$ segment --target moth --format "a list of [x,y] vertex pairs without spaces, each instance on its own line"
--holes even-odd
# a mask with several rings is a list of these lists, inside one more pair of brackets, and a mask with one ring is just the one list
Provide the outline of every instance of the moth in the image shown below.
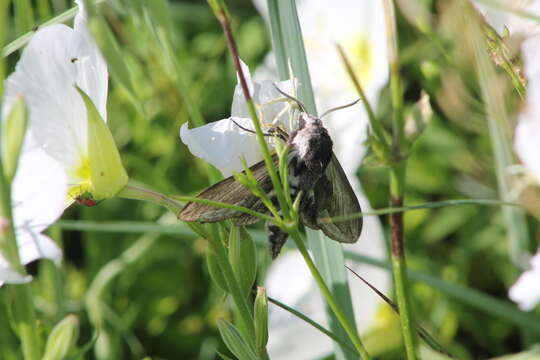
[[[329,110],[319,118],[308,113],[305,106],[297,99],[275,88],[287,98],[295,102],[300,110],[298,121],[298,128],[289,134],[281,128],[273,128],[264,136],[275,136],[285,142],[289,149],[287,157],[288,179],[291,196],[294,200],[301,190],[302,196],[299,207],[300,219],[303,225],[316,230],[322,230],[325,235],[336,241],[344,243],[353,243],[357,241],[362,229],[362,218],[336,222],[328,221],[328,218],[341,216],[361,212],[361,207],[345,174],[333,151],[333,143],[327,130],[322,123],[321,118],[333,111],[353,105],[358,101]],[[233,175],[201,191],[196,197],[246,207],[262,213],[269,213],[263,202],[246,187],[235,180]],[[249,225],[260,221],[257,217],[230,209],[216,207],[200,203],[188,202],[177,216],[181,221],[207,223],[218,222],[229,219],[236,225]],[[275,205],[277,205],[274,189],[264,161],[260,161],[249,168],[256,180]],[[272,258],[276,258],[289,235],[276,225],[267,223],[269,247]],[[278,169],[278,156],[273,155],[274,163]],[[237,124],[244,131],[254,132]]]

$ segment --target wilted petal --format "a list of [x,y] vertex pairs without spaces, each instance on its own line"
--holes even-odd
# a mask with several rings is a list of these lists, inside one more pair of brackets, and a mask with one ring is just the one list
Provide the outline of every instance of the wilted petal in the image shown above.
[[510,288],[509,293],[510,299],[517,303],[522,310],[529,311],[535,308],[540,301],[540,250],[531,260],[531,269],[522,273],[514,285]]
[[253,129],[253,125],[251,119],[247,118],[230,118],[217,121],[197,128],[189,129],[187,124],[183,125],[180,130],[180,135],[181,139],[188,147],[192,154],[203,159],[217,168],[222,172],[223,176],[228,177],[234,172],[240,172],[244,169],[241,160],[242,155],[249,166],[263,159],[256,136],[238,127],[233,121],[247,129]]
[[[35,33],[23,53],[15,71],[6,81],[5,105],[9,105],[16,96],[23,96],[27,104],[29,113],[29,128],[38,144],[68,169],[73,177],[82,157],[86,156],[87,141],[86,110],[80,97],[73,85],[77,84],[91,97],[102,117],[106,120],[107,72],[105,63],[98,49],[85,28],[85,12],[82,8],[75,20],[75,30],[65,25],[57,25],[47,26]],[[78,1],[80,7],[82,2]]]

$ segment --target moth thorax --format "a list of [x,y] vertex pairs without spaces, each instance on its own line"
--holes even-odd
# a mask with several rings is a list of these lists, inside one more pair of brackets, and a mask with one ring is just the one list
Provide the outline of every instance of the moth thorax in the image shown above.
[[314,116],[310,115],[306,113],[301,113],[299,117],[299,127],[298,127],[300,130],[307,126],[322,126],[322,123],[320,119]]

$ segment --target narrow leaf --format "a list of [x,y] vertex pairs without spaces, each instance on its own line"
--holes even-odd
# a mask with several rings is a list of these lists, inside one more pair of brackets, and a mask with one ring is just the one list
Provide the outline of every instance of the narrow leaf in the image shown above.
[[240,360],[251,360],[258,359],[254,350],[248,344],[243,338],[240,333],[234,325],[230,322],[226,320],[220,319],[217,323],[219,331],[228,349]]
[[233,226],[230,231],[229,238],[229,259],[237,280],[244,295],[248,295],[255,279],[257,264],[256,248],[252,238],[244,229],[236,226]]

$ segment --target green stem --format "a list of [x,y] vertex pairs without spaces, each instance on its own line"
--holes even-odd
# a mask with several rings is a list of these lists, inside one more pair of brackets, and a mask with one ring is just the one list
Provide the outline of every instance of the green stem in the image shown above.
[[289,234],[295,242],[297,247],[302,255],[321,291],[331,309],[339,322],[349,337],[362,359],[366,360],[371,359],[360,339],[357,330],[350,325],[344,313],[334,297],[325,283],[321,275],[310,256],[305,245],[302,237],[296,227],[289,232]]
[[[412,312],[410,302],[404,247],[403,224],[403,213],[399,212],[390,215],[391,234],[392,264],[394,283],[398,305],[401,313],[400,319],[407,357],[408,360],[416,359],[416,348],[417,342]],[[391,205],[397,207],[402,207],[403,203],[403,199],[405,178],[405,163],[401,162],[390,168],[390,183]]]
[[520,207],[521,205],[517,203],[505,201],[488,199],[455,199],[449,200],[435,202],[431,202],[417,205],[398,207],[391,207],[358,213],[354,213],[342,216],[319,218],[320,222],[328,223],[344,221],[369,216],[385,215],[403,212],[427,209],[432,209],[451,206],[472,205],[499,206],[507,206]]
[[371,128],[375,137],[381,145],[382,155],[384,158],[388,158],[389,152],[389,145],[386,139],[385,131],[381,123],[377,118],[360,82],[354,71],[350,61],[347,56],[343,48],[338,44],[336,46],[340,56],[349,76],[353,83],[360,97],[368,116],[370,122]]
[[[388,41],[388,51],[390,75],[390,81],[393,115],[393,123],[392,164],[390,168],[390,201],[392,207],[403,207],[406,166],[406,159],[402,159],[404,147],[408,146],[404,134],[403,95],[399,71],[398,42],[393,0],[384,0],[385,18]],[[400,320],[405,347],[408,360],[416,360],[417,339],[414,324],[408,285],[404,247],[403,222],[403,213],[399,212],[390,215],[391,236],[392,264],[394,283],[398,305],[401,312]]]
[[172,212],[177,215],[183,207],[183,205],[177,201],[165,195],[152,190],[142,188],[134,185],[128,184],[116,195],[118,197],[137,200],[142,200],[152,202],[158,205],[163,206]]
[[262,152],[266,167],[267,167],[280,208],[284,213],[288,209],[283,190],[272,159],[268,145],[264,137],[253,100],[249,91],[248,85],[242,68],[236,42],[234,38],[230,24],[230,20],[223,4],[217,4],[221,6],[217,12],[216,15],[223,29],[227,42],[238,76],[239,81],[243,92],[248,110],[254,126],[259,146]]
[[21,284],[19,285],[11,285],[8,287],[11,294],[11,308],[22,347],[22,352],[25,360],[41,360],[41,351],[39,334],[38,332],[35,312],[32,301],[32,297],[29,284]]
[[404,137],[403,96],[399,71],[398,46],[395,18],[395,10],[392,0],[384,0],[385,18],[388,41],[387,40],[390,76],[390,82],[393,113],[393,141],[394,151],[399,151],[399,148],[402,144]]

